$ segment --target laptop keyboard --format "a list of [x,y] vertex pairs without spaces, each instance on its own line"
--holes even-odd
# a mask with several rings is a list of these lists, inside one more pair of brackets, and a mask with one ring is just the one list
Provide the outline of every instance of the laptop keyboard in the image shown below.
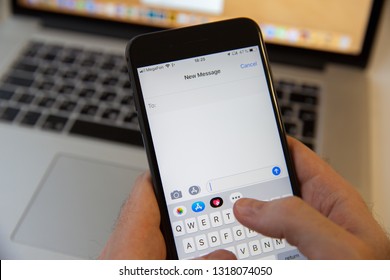
[[314,150],[316,147],[318,124],[318,115],[320,100],[321,88],[318,84],[306,83],[297,83],[293,81],[279,80],[275,82],[276,91],[283,120],[287,134],[296,137],[309,147]]
[[[59,133],[71,134],[90,137],[133,145],[143,146],[142,138],[140,134],[137,116],[134,105],[132,88],[128,78],[124,56],[105,52],[87,50],[82,48],[32,41],[0,81],[0,120],[4,122],[13,123],[28,127]],[[287,133],[299,139],[312,149],[316,148],[317,112],[321,87],[311,84],[298,84],[292,81],[281,80],[276,82],[276,88]]]

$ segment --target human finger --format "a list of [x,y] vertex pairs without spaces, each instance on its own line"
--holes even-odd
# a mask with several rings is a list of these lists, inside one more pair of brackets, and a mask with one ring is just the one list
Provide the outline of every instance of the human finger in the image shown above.
[[325,217],[297,197],[291,197],[268,202],[264,202],[251,199],[241,199],[234,204],[234,213],[237,220],[245,226],[254,230],[264,235],[276,238],[286,239],[288,243],[298,248],[304,255],[310,259],[363,259],[373,258],[372,252],[362,241]]

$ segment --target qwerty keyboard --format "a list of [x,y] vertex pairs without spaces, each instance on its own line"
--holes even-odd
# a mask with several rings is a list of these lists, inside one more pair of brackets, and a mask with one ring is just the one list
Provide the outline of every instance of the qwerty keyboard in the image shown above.
[[[263,236],[254,231],[247,228],[236,222],[231,208],[223,211],[214,212],[208,215],[202,215],[196,218],[194,217],[173,223],[174,234],[177,236],[183,236],[182,241],[185,254],[196,253],[201,254],[205,250],[212,250],[217,247],[221,247],[234,253],[238,259],[245,259],[251,257],[258,258],[262,258],[265,253],[273,253],[267,256],[268,259],[279,259],[280,250],[289,246],[284,239],[275,239]],[[295,248],[291,248],[288,252],[294,254],[298,253]],[[198,233],[193,237],[185,237],[190,233]],[[232,246],[233,241],[236,241],[240,244]],[[285,251],[281,254],[285,255]],[[303,257],[300,253],[302,259]]]
[[316,148],[318,124],[318,109],[320,104],[321,88],[318,84],[306,83],[298,83],[294,81],[284,80],[277,80],[275,84],[278,99],[282,116],[287,134],[296,137],[313,150]]
[[[223,249],[231,251],[236,255],[238,259],[307,259],[297,249],[289,244],[283,239],[277,239],[264,236],[240,224],[235,218],[232,207],[237,196],[243,197],[242,193],[234,193],[230,194],[230,199],[227,198],[229,191],[217,198],[207,197],[201,197],[199,201],[185,201],[169,207],[173,213],[171,214],[173,235],[176,237],[176,245],[180,258],[189,259],[204,255],[218,249]],[[205,202],[211,198],[210,205],[216,200],[221,201],[210,206]],[[251,189],[251,186],[246,189],[240,189],[243,193]],[[270,200],[281,198],[279,197],[274,197]]]
[[[85,136],[128,144],[142,146],[143,142],[139,131],[138,120],[134,105],[132,90],[123,56],[105,52],[88,50],[83,48],[33,41],[27,45],[20,57],[14,62],[11,68],[0,81],[0,121],[12,123],[53,132]],[[320,99],[320,86],[309,84],[297,84],[292,81],[276,81],[276,88],[287,133],[301,140],[313,150],[316,146],[316,135],[318,114],[317,109]]]
[[30,43],[20,57],[0,82],[0,119],[6,122],[15,123],[28,127],[38,127],[44,130],[60,133],[66,133],[93,137],[128,144],[143,146],[142,139],[139,131],[138,120],[134,105],[132,91],[123,56],[88,50],[34,41]]

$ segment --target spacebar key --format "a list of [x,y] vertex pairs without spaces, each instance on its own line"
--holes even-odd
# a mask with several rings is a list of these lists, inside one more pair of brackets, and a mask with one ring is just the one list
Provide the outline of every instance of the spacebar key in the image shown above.
[[116,127],[106,125],[97,123],[79,120],[76,120],[73,125],[70,131],[71,134],[74,134],[91,137],[112,141],[127,144],[135,145],[139,146],[143,146],[142,136],[140,132],[135,130]]

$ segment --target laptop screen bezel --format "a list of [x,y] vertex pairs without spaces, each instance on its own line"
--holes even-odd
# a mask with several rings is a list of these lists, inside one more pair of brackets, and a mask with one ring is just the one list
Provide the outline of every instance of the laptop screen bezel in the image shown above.
[[[373,3],[366,32],[365,32],[362,50],[359,54],[353,55],[323,51],[309,49],[290,46],[267,43],[267,49],[271,62],[284,63],[300,66],[316,68],[323,68],[329,63],[335,63],[364,68],[368,65],[369,59],[379,22],[384,0],[373,0]],[[12,10],[14,14],[31,16],[40,18],[44,25],[66,29],[91,33],[101,35],[130,39],[136,35],[147,32],[162,30],[161,28],[147,26],[99,19],[44,11],[27,8],[19,4],[17,0],[12,0]]]

